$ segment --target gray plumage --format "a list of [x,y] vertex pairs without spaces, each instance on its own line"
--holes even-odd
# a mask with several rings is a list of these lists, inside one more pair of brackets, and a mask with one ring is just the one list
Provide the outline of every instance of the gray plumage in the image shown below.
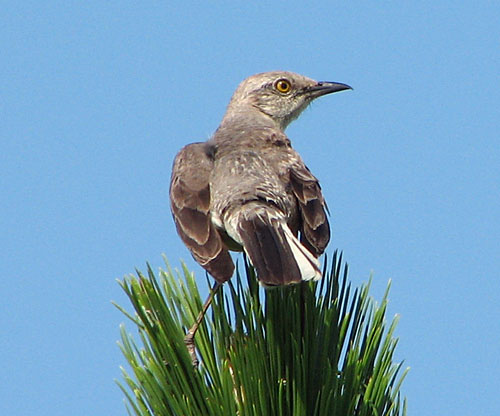
[[256,269],[259,282],[268,286],[289,284],[322,277],[317,259],[324,251],[330,239],[330,232],[325,203],[318,180],[313,176],[291,144],[284,131],[288,124],[300,115],[310,102],[319,96],[351,88],[345,84],[316,81],[294,73],[280,71],[254,75],[242,82],[233,95],[221,124],[211,139],[206,142],[187,145],[178,154],[174,162],[170,188],[171,207],[177,231],[195,259],[219,282],[227,281],[235,270],[228,250],[244,251]]

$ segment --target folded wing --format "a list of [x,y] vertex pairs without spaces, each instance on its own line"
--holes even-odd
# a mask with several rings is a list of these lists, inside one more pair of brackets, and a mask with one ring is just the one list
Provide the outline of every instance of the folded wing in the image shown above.
[[327,217],[327,207],[320,188],[318,181],[305,165],[295,165],[290,171],[290,182],[293,192],[297,199],[302,222],[300,231],[301,235],[301,242],[312,253],[317,257],[323,253],[330,239],[330,229]]
[[191,252],[196,261],[203,267],[220,283],[230,279],[234,271],[234,265],[227,249],[223,242],[220,234],[212,223],[210,216],[210,194],[209,179],[210,173],[213,168],[213,160],[210,145],[206,143],[193,143],[183,148],[177,155],[174,162],[170,186],[170,195],[171,209],[178,233],[185,244]]

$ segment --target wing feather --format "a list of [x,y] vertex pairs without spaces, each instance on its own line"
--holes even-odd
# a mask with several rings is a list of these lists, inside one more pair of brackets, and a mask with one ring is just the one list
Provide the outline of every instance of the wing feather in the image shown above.
[[179,235],[198,263],[203,267],[216,279],[222,282],[228,280],[234,272],[234,265],[227,249],[219,233],[213,224],[210,217],[210,197],[209,178],[213,165],[212,149],[208,143],[194,143],[184,147],[177,155],[174,162],[170,186],[170,196],[171,208],[175,224]]
[[311,252],[317,256],[321,255],[324,251],[330,239],[330,229],[327,214],[327,207],[318,181],[305,165],[301,164],[290,169],[290,182],[293,192],[297,199],[302,222],[301,227],[301,241]]

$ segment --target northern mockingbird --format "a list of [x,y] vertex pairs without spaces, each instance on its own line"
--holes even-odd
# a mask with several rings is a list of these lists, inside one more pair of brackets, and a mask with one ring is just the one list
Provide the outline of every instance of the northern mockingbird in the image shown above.
[[[330,82],[319,82],[295,73],[278,71],[256,74],[243,81],[234,92],[221,123],[212,138],[205,142],[189,144],[182,149],[175,158],[170,187],[171,208],[178,233],[196,260],[217,282],[212,293],[233,275],[234,265],[228,250],[244,251],[255,268],[260,283],[266,286],[286,285],[321,278],[318,257],[323,253],[330,239],[330,230],[326,212],[327,208],[319,183],[293,148],[284,130],[315,98],[351,88],[346,84]],[[187,334],[191,343],[196,327]],[[204,307],[204,312],[210,302],[210,296]]]

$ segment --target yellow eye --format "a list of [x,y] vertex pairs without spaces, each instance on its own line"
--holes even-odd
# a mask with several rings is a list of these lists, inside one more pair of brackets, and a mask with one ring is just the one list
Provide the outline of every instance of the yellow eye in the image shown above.
[[279,79],[275,84],[275,88],[281,93],[288,93],[291,89],[291,83],[286,79]]

